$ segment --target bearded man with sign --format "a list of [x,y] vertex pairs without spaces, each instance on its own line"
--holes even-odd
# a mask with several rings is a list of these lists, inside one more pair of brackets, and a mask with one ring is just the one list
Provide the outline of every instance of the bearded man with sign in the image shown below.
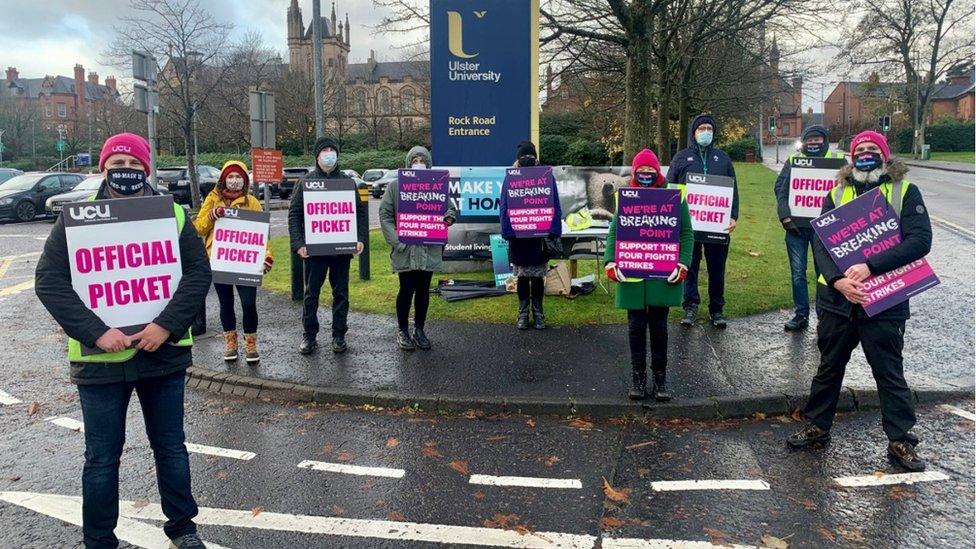
[[[82,478],[82,527],[85,547],[117,547],[119,542],[114,533],[119,513],[119,463],[125,438],[126,411],[133,390],[139,398],[149,440],[154,453],[159,491],[166,520],[163,530],[177,548],[204,548],[196,532],[197,505],[191,493],[189,465],[183,426],[185,369],[192,363],[190,327],[209,288],[211,274],[204,248],[181,206],[170,204],[178,250],[173,249],[172,240],[154,241],[147,246],[127,244],[111,256],[111,241],[91,250],[90,262],[82,252],[72,256],[65,226],[67,216],[77,225],[101,223],[96,229],[111,229],[109,204],[127,202],[121,199],[159,195],[147,182],[150,163],[149,143],[140,136],[123,132],[108,139],[101,150],[99,167],[105,179],[91,204],[68,207],[55,223],[35,270],[35,294],[69,337],[68,349],[72,382],[77,384],[85,427],[85,462]],[[127,325],[109,326],[103,319],[106,308],[115,309],[112,314],[124,318],[126,309],[146,306],[147,299],[162,312],[135,332],[120,330]],[[112,301],[96,298],[95,302],[82,298],[73,286],[73,279],[94,273],[115,278]],[[178,269],[173,273],[147,277],[161,266]],[[142,235],[118,234],[119,240],[137,238]],[[165,284],[178,278],[178,285]]]

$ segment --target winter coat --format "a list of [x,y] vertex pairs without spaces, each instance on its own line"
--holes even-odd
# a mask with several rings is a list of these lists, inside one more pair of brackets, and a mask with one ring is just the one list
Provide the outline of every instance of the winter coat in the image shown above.
[[[544,237],[530,238],[516,238],[516,233],[512,226],[508,215],[507,192],[507,187],[503,184],[501,192],[499,208],[499,216],[501,227],[501,234],[509,243],[509,262],[513,265],[529,267],[546,264],[551,258],[544,251]],[[556,182],[553,175],[550,180],[555,205],[553,217],[549,233],[550,237],[560,237],[562,233],[562,215]]]
[[[672,159],[667,174],[667,180],[668,184],[685,185],[687,173],[705,174],[727,176],[733,178],[733,199],[731,209],[731,218],[737,221],[739,214],[739,195],[733,163],[727,154],[713,145],[719,138],[719,127],[713,118],[707,115],[699,115],[691,122],[688,147],[677,152]],[[697,128],[704,123],[709,123],[714,127],[712,144],[703,148],[699,146],[695,140],[694,133]]]
[[[340,179],[348,177],[341,171],[338,161],[333,170],[328,173],[323,172],[317,163],[314,170],[303,176],[295,186],[289,208],[288,217],[288,224],[291,250],[295,252],[306,245],[305,240],[305,221],[303,191],[304,181],[308,179]],[[354,201],[356,206],[358,241],[365,244],[369,238],[368,231],[368,203],[358,199]],[[340,256],[352,257],[352,254],[341,254]]]
[[[777,202],[777,218],[781,221],[789,216],[798,228],[810,228],[810,220],[805,218],[796,218],[792,216],[789,200],[790,181],[792,176],[792,159],[797,158],[806,158],[811,156],[801,151],[789,155],[774,184],[774,192]],[[801,137],[801,142],[806,140],[812,134],[824,135],[826,147],[822,153],[815,156],[821,158],[834,158],[841,159],[845,158],[843,151],[829,151],[829,143],[826,142],[827,130],[821,126],[814,125],[805,129]]]
[[[199,236],[204,239],[206,252],[209,258],[212,245],[215,220],[210,219],[209,213],[214,209],[220,207],[256,211],[261,212],[263,208],[259,200],[245,189],[241,196],[233,200],[229,206],[225,206],[225,202],[218,187],[215,186],[205,199],[193,223]],[[265,257],[272,257],[269,240]]]
[[[95,347],[95,341],[110,329],[95,313],[88,309],[72,287],[70,267],[63,216],[59,216],[52,228],[36,267],[35,280],[35,292],[42,303],[68,336],[88,347]],[[199,312],[200,304],[205,300],[211,281],[211,273],[208,259],[202,242],[188,219],[179,235],[179,244],[182,272],[182,277],[170,301],[153,322],[171,333],[169,343],[175,343],[184,338]],[[185,370],[192,363],[191,347],[164,344],[154,352],[138,351],[130,360],[118,363],[84,362],[70,363],[70,380],[77,384],[97,384],[127,382],[166,375]],[[95,200],[107,199],[104,182],[96,194]]]
[[[379,207],[380,226],[385,240],[391,247],[390,257],[392,269],[394,273],[418,270],[436,272],[442,270],[443,245],[426,245],[404,244],[399,241],[396,229],[397,197],[399,190],[398,181],[394,180],[388,184]],[[415,146],[408,153],[405,160],[405,167],[410,168],[410,160],[417,156],[424,156],[425,164],[428,170],[432,164],[430,153],[425,147]],[[450,203],[444,217],[456,220],[458,216],[458,210]]]
[[[903,201],[900,220],[902,243],[868,258],[866,263],[872,274],[877,275],[896,269],[926,256],[931,249],[932,235],[930,219],[920,191],[916,186],[909,184]],[[855,315],[862,318],[868,317],[862,307],[849,302],[833,285],[844,276],[834,262],[826,248],[818,238],[814,241],[814,258],[821,273],[822,281],[818,281],[816,301],[818,314],[824,311],[850,318]],[[895,159],[889,162],[887,174],[876,184],[858,183],[852,178],[853,166],[847,165],[838,172],[838,181],[845,181],[847,185],[851,185],[858,196],[886,182],[903,181],[908,168],[900,161]],[[910,316],[909,300],[871,317],[876,320],[907,320]],[[827,213],[835,208],[832,192],[825,198],[822,213]]]

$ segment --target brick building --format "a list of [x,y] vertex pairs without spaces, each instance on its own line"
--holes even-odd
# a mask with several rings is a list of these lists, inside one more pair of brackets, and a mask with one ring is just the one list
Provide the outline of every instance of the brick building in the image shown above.
[[798,139],[802,133],[804,124],[802,106],[802,92],[803,80],[799,77],[795,77],[788,80],[781,75],[779,66],[780,58],[780,51],[774,35],[769,52],[769,79],[766,84],[770,92],[770,99],[768,105],[764,109],[762,120],[766,122],[769,116],[775,117],[776,129],[775,133],[769,132],[768,127],[763,128],[763,143],[772,144],[777,140]]
[[46,130],[55,131],[58,126],[64,124],[69,135],[85,123],[88,117],[93,114],[98,102],[117,102],[119,97],[116,80],[112,75],[106,78],[104,84],[100,84],[98,74],[93,72],[86,73],[82,65],[76,64],[74,68],[74,77],[48,75],[41,78],[21,78],[16,67],[7,67],[4,83],[5,93],[16,101],[22,101],[26,108],[37,109],[40,127]]
[[974,120],[974,99],[976,99],[976,90],[974,84],[973,73],[970,69],[967,73],[951,75],[946,82],[939,86],[932,95],[931,104],[931,112],[929,118],[930,123],[944,116],[948,116],[960,120]]
[[876,128],[879,113],[875,112],[879,104],[888,105],[884,110],[889,115],[901,109],[896,93],[898,85],[893,83],[842,81],[831,92],[824,101],[824,123],[830,131],[832,140],[837,140],[868,127]]

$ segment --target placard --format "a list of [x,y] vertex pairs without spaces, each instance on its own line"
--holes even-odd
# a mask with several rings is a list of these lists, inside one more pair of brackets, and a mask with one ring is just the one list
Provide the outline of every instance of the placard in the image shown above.
[[[879,190],[875,188],[813,220],[812,225],[818,237],[841,272],[897,245],[902,242],[900,220],[889,203]],[[923,258],[897,269],[866,279],[862,290],[868,297],[868,301],[863,307],[868,316],[874,316],[941,283],[928,262]]]
[[810,219],[817,217],[821,214],[824,199],[836,184],[838,170],[847,163],[845,159],[810,157],[794,157],[791,162],[788,196],[791,218]]
[[[171,299],[182,277],[179,234],[171,195],[76,202],[64,205],[63,213],[72,287],[83,303],[108,326],[132,336],[159,316]],[[101,354],[101,350],[82,346],[82,354]]]
[[398,171],[398,189],[396,215],[396,230],[399,241],[406,244],[433,245],[445,245],[448,240],[448,228],[443,219],[448,209],[449,187],[449,174],[448,170],[402,169]]
[[352,179],[344,178],[329,179],[323,178],[303,179],[303,200],[306,250],[310,256],[355,254],[358,239],[356,207],[358,198],[356,184]]
[[260,286],[263,278],[264,260],[267,255],[270,221],[270,212],[226,208],[223,217],[218,218],[214,226],[210,255],[210,264],[214,283],[248,286]]
[[500,234],[491,234],[489,237],[495,284],[496,287],[504,287],[508,279],[513,276],[511,265],[509,261],[509,242],[503,238]]
[[507,168],[502,190],[506,201],[508,220],[514,230],[516,238],[532,238],[543,237],[549,234],[555,213],[555,202],[558,198],[552,176],[552,168],[547,166]]
[[691,218],[695,241],[709,243],[728,243],[730,239],[727,231],[731,218],[731,212],[734,193],[734,179],[730,177],[695,173],[687,173],[686,178],[686,200]]
[[618,190],[617,222],[614,261],[625,277],[639,279],[668,278],[677,266],[680,252],[680,225],[681,203],[680,191],[676,189],[627,188]]
[[271,149],[251,148],[252,164],[252,178],[254,183],[281,183],[283,175],[283,160],[281,150]]

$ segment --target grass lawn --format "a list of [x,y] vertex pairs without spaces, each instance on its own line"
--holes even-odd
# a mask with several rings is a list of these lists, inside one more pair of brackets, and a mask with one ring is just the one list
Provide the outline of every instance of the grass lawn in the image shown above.
[[[791,286],[784,241],[784,232],[777,218],[775,201],[772,190],[776,174],[760,164],[736,164],[740,196],[740,219],[733,237],[727,269],[726,292],[726,313],[730,316],[742,316],[776,309],[792,307]],[[351,310],[393,315],[398,284],[396,275],[390,273],[389,248],[378,229],[370,232],[371,260],[371,281],[360,281],[358,277],[358,260],[353,260],[350,287]],[[609,296],[599,288],[593,293],[573,300],[550,296],[545,301],[547,321],[551,324],[575,325],[624,323],[627,315],[613,306],[613,287],[611,283]],[[517,298],[513,295],[449,303],[433,295],[428,318],[513,324],[517,307]],[[271,240],[276,261],[275,268],[265,279],[264,287],[290,294],[290,269],[287,236]],[[434,280],[450,278],[469,279],[491,279],[491,272],[479,273],[435,274]],[[595,261],[580,261],[578,275],[592,274],[597,267]],[[701,295],[707,300],[707,275],[703,264],[700,279]],[[322,304],[328,304],[332,297],[325,286],[322,293]],[[810,260],[811,297],[814,281]],[[707,314],[707,307],[703,301],[701,315]],[[681,313],[678,307],[671,313],[676,317]]]
[[931,159],[933,160],[955,162],[972,163],[976,162],[976,152],[972,151],[957,151],[955,152],[931,152]]

